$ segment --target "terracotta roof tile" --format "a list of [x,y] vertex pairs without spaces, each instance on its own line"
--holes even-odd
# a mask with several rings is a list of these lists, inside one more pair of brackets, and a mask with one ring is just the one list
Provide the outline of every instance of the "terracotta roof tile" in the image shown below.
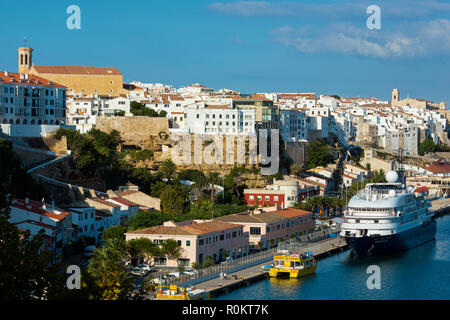
[[107,67],[98,67],[76,66],[33,66],[38,73],[45,74],[73,74],[96,75],[122,75],[117,68]]

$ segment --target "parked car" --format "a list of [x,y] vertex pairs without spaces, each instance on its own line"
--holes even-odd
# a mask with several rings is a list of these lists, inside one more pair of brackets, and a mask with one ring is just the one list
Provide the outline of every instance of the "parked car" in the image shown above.
[[183,273],[189,275],[194,275],[199,273],[199,271],[197,270],[187,270]]
[[85,247],[84,254],[86,257],[90,257],[93,256],[93,252],[95,251],[96,247],[92,245],[93,246],[89,246]]
[[140,268],[148,272],[154,272],[157,270],[152,266],[147,265],[149,264],[141,264],[137,266]]
[[138,276],[145,276],[146,272],[140,268],[138,267],[134,267],[131,271],[130,273],[133,275]]
[[171,273],[167,276],[172,276],[176,278],[177,278],[184,274],[183,272],[175,272]]

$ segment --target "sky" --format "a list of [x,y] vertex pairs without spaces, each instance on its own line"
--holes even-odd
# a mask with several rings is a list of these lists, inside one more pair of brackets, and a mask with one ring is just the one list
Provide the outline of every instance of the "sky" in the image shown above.
[[[367,1],[363,0],[249,1],[169,0],[165,1],[139,0],[118,1],[110,0],[70,0],[12,1],[0,0],[0,70],[17,71],[17,47],[24,45],[24,37],[34,50],[33,61],[36,65],[76,65],[117,67],[124,76],[124,81],[159,82],[179,87],[197,82],[215,89],[228,88],[244,93],[265,92],[313,92],[317,94],[336,94],[340,96],[362,96],[390,100],[393,87],[399,89],[401,98],[409,96],[438,102],[443,101],[450,107],[450,1],[439,0],[401,0]],[[78,5],[81,15],[81,29],[68,30],[66,22],[71,15],[65,11],[72,5]],[[381,29],[369,29],[366,24],[373,12],[367,13],[368,5],[377,5],[380,9]]]

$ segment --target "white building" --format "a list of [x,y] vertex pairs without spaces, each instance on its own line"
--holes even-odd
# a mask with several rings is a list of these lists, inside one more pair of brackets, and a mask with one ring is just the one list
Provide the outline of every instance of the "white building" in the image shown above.
[[255,134],[255,111],[252,109],[233,108],[229,105],[209,105],[203,102],[187,107],[185,110],[185,118],[184,129],[190,133],[201,134],[240,134],[251,135]]
[[36,236],[43,228],[46,242],[45,246],[52,254],[52,261],[55,262],[59,261],[65,247],[67,246],[68,242],[73,240],[74,230],[72,222],[72,214],[69,212],[56,207],[52,204],[43,203],[27,199],[15,199],[11,202],[10,209],[10,216],[9,221],[14,224],[20,229],[30,231],[30,236]]
[[308,138],[308,127],[307,120],[306,109],[280,109],[280,128],[281,136],[284,141],[294,142],[301,141],[306,141]]
[[55,130],[66,123],[66,87],[34,75],[4,72],[0,73],[0,121],[1,131],[6,134],[14,136],[33,137],[45,135],[46,132],[50,132]]

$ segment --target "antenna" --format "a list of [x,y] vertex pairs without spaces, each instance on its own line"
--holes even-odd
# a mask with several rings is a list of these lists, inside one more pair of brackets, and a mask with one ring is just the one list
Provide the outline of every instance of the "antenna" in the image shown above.
[[27,46],[27,39],[28,38],[24,37],[24,43],[25,49]]

